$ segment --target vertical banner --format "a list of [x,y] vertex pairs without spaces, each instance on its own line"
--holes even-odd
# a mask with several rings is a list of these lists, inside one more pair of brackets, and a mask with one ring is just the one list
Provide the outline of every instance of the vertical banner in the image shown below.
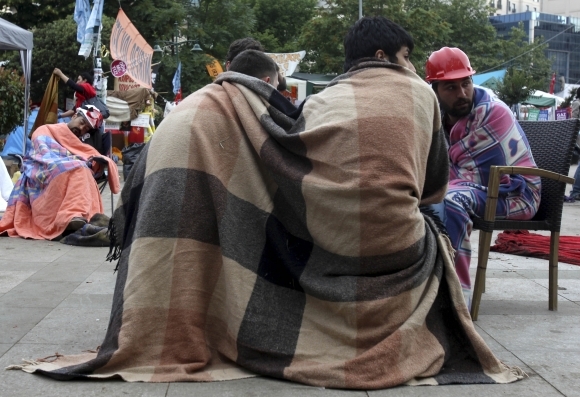
[[177,69],[174,75],[172,83],[173,85],[173,93],[176,94],[181,90],[181,85],[180,81],[181,73],[181,60],[178,64]]
[[111,33],[110,47],[110,51],[112,58],[122,60],[127,66],[127,73],[132,79],[143,87],[148,88],[152,88],[151,77],[151,63],[153,50],[130,21],[122,9],[120,9]]

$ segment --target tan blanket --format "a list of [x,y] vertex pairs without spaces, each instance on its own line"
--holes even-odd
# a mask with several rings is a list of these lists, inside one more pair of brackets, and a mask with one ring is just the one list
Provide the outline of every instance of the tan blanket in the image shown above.
[[521,378],[521,373],[499,362],[473,328],[452,263],[448,241],[419,210],[419,204],[443,199],[447,180],[445,146],[437,132],[440,124],[437,101],[431,89],[409,70],[380,61],[337,79],[325,91],[308,99],[301,113],[293,112],[290,104],[272,87],[259,80],[231,72],[223,73],[215,82],[185,99],[161,124],[151,142],[145,147],[127,180],[114,219],[113,236],[121,250],[112,314],[105,339],[98,353],[63,357],[26,366],[25,371],[39,371],[57,379],[119,377],[129,381],[165,382],[222,380],[265,375],[323,387],[358,389],[377,389],[403,384],[504,383]]

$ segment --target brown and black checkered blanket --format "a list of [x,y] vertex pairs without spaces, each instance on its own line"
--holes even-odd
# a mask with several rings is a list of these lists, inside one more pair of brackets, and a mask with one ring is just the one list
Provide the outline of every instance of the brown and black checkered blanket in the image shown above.
[[224,380],[263,375],[331,388],[374,389],[404,384],[505,383],[521,379],[522,373],[499,362],[474,329],[452,263],[448,241],[438,230],[433,221],[419,211],[419,205],[443,199],[448,175],[446,149],[438,133],[440,121],[437,101],[431,89],[409,70],[379,61],[339,77],[326,90],[309,98],[298,112],[270,86],[259,80],[229,72],[181,102],[161,124],[131,171],[112,221],[120,258],[112,311],[106,337],[98,352],[35,362],[23,368],[30,372],[37,371],[58,379],[121,377],[128,381],[164,382]]

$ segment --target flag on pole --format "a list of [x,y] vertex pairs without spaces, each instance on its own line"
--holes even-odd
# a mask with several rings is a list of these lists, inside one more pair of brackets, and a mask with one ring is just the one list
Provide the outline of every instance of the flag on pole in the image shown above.
[[84,38],[86,27],[89,17],[91,10],[89,0],[76,0],[73,18],[77,24],[77,42],[82,43]]
[[95,31],[95,28],[97,28],[97,35],[99,31],[100,31],[104,0],[95,0],[93,6],[91,13],[85,28],[83,40],[80,47],[78,55],[84,56],[86,60],[89,57],[92,49]]
[[181,73],[181,62],[179,61],[172,83],[173,83],[173,93],[177,95],[181,90],[181,85],[180,81]]
[[556,81],[556,73],[553,73],[552,78],[550,84],[549,90],[549,94],[554,94],[555,83]]

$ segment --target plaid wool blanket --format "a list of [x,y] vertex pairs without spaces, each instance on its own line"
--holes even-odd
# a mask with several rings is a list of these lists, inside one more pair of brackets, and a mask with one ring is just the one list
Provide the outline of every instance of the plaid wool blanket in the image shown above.
[[419,211],[419,205],[443,199],[448,174],[445,144],[438,134],[440,121],[437,101],[431,89],[417,76],[405,68],[379,61],[339,77],[322,92],[309,98],[298,112],[269,84],[230,71],[183,101],[164,120],[130,172],[110,229],[120,256],[113,306],[106,337],[98,352],[34,362],[22,368],[29,372],[37,371],[58,379],[122,377],[126,381],[164,382],[225,380],[263,375],[331,388],[376,389],[404,384],[505,383],[522,378],[522,373],[499,362],[473,327],[451,259],[449,243],[431,220]]

